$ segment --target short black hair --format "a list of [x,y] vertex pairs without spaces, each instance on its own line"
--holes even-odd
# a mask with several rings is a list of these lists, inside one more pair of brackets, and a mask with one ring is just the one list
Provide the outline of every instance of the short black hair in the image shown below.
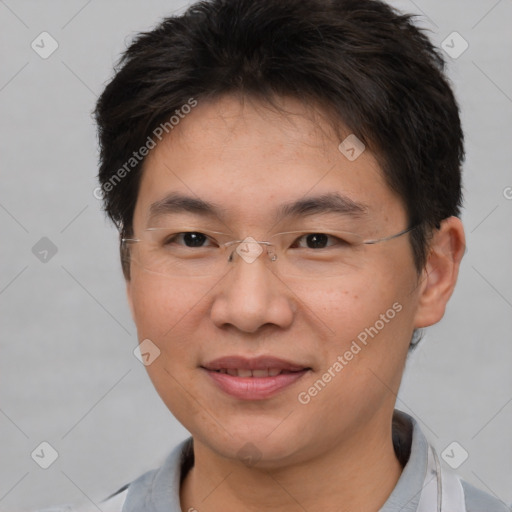
[[[403,200],[410,226],[419,225],[410,235],[415,265],[419,273],[426,263],[430,235],[443,219],[459,215],[462,201],[461,167],[464,156],[464,143],[457,102],[444,71],[445,63],[441,53],[414,23],[414,16],[401,13],[379,0],[212,0],[195,3],[181,15],[166,18],[153,30],[138,35],[121,57],[114,76],[98,100],[95,113],[99,130],[100,160],[99,178],[105,210],[118,228],[121,236],[132,235],[132,222],[144,160],[135,150],[145,147],[162,125],[172,130],[172,118],[193,101],[210,100],[231,94],[254,98],[272,104],[276,97],[291,96],[304,102],[321,106],[333,121],[349,129],[375,154],[389,186]],[[129,263],[122,257],[125,277],[129,279]]]

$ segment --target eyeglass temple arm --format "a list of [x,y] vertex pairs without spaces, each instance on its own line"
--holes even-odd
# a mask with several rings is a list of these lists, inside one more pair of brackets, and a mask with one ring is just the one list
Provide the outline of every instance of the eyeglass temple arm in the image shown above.
[[418,227],[418,224],[416,224],[397,233],[383,238],[364,241],[363,243],[366,244],[375,244],[383,241],[387,241],[401,236],[409,232]]

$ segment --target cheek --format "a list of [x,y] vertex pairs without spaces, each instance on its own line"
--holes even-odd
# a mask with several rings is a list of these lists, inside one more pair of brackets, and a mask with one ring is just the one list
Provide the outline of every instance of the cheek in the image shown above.
[[[297,290],[297,296],[304,297],[305,309],[314,312],[327,335],[320,337],[316,351],[321,354],[324,367],[319,370],[320,374],[331,369],[339,378],[332,380],[337,383],[330,387],[332,391],[340,385],[344,390],[336,395],[344,400],[356,393],[360,396],[362,390],[371,388],[378,384],[376,374],[394,388],[396,381],[395,377],[401,373],[412,331],[412,320],[414,316],[414,304],[410,292],[411,282],[395,274],[392,279],[383,269],[368,279],[350,283],[341,281],[324,287]],[[338,365],[340,355],[343,369]]]
[[133,310],[139,341],[150,339],[161,351],[154,361],[145,368],[157,392],[166,405],[186,428],[191,428],[190,422],[195,418],[208,424],[204,409],[198,401],[189,399],[194,388],[193,375],[197,365],[196,359],[200,341],[197,336],[200,319],[205,313],[201,309],[205,302],[199,299],[204,298],[208,288],[199,294],[189,284],[174,281],[172,286],[165,278],[134,274],[130,286],[130,294],[133,305]]
[[205,299],[205,294],[208,290],[207,286],[202,293],[198,293],[197,283],[181,282],[176,279],[171,280],[157,276],[139,276],[135,273],[130,286],[130,293],[133,306],[134,318],[140,339],[149,338],[158,344],[162,344],[175,337],[183,334],[183,330],[192,324],[191,317],[198,315],[201,310],[202,303],[201,299]]
[[139,279],[135,275],[131,285],[131,297],[139,342],[148,339],[158,347],[159,355],[146,369],[156,389],[168,405],[182,395],[183,387],[189,387],[188,379],[197,365],[197,355],[200,349],[201,338],[199,334],[200,326],[205,320],[208,287],[201,293],[189,283],[181,283],[174,278],[171,286],[170,280],[156,276],[144,276]]
[[326,341],[330,340],[329,345],[342,349],[347,342],[355,338],[365,328],[373,324],[379,319],[379,315],[386,312],[401,295],[395,284],[376,279],[357,280],[348,278],[319,283],[313,280],[302,284],[296,283],[289,286],[297,300],[302,304],[301,315],[317,321],[317,325],[326,335]]

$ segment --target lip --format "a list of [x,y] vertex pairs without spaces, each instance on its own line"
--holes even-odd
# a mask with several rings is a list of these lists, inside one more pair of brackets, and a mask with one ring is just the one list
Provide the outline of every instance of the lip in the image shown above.
[[[269,356],[262,356],[255,358],[247,358],[240,356],[227,356],[212,361],[201,366],[202,369],[222,391],[235,398],[242,400],[261,400],[269,398],[301,379],[311,368],[301,364]],[[217,372],[222,369],[265,370],[263,369],[276,368],[291,373],[283,373],[275,376],[259,377],[240,377]]]

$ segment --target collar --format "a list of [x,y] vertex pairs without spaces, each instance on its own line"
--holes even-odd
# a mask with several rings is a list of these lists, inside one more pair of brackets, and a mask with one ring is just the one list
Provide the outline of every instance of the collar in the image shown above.
[[[398,458],[407,461],[395,488],[379,512],[417,512],[421,493],[427,473],[429,445],[417,422],[410,416],[403,412],[395,410],[393,420],[393,442]],[[130,484],[124,507],[123,512],[180,512],[180,487],[182,476],[193,463],[192,436],[174,447],[160,468],[146,473],[142,475]]]

